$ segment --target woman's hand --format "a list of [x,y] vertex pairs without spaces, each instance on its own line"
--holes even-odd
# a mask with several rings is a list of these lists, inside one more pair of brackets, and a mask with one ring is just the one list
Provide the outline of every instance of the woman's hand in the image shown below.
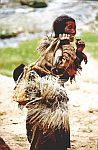
[[59,34],[59,38],[61,41],[61,42],[63,45],[70,44],[70,35],[68,34]]

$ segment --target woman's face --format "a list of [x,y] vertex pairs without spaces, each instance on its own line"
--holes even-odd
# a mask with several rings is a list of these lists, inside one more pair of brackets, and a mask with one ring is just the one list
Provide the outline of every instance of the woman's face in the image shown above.
[[64,30],[66,35],[67,34],[68,34],[70,38],[70,41],[73,42],[74,40],[74,39],[76,32],[76,25],[74,21],[68,21],[67,23],[66,21],[66,26]]

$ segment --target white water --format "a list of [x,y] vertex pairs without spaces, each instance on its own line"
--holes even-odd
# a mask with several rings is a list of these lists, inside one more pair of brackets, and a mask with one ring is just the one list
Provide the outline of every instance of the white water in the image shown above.
[[0,19],[5,18],[6,18],[9,16],[19,14],[25,16],[23,17],[28,16],[32,18],[33,15],[35,19],[35,25],[38,25],[39,22],[40,26],[40,27],[43,32],[35,34],[30,35],[26,34],[22,34],[15,38],[6,39],[4,40],[0,40],[0,47],[15,46],[21,41],[29,40],[36,37],[41,37],[45,35],[45,32],[50,31],[52,31],[52,23],[55,18],[60,15],[66,14],[73,17],[76,21],[77,27],[77,35],[81,33],[83,31],[95,31],[96,33],[95,20],[96,15],[98,12],[98,2],[94,1],[78,1],[60,0],[54,0],[50,2],[49,1],[48,7],[44,8],[36,9],[28,7],[16,6],[8,8],[9,7],[0,8]]

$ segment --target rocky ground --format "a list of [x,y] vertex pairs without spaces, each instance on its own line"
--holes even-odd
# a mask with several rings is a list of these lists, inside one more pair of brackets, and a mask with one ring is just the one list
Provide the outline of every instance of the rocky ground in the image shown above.
[[[89,56],[89,61],[87,65],[83,65],[83,69],[82,74],[77,76],[76,78],[76,82],[73,82],[73,84],[67,83],[65,85],[66,90],[68,94],[70,100],[69,103],[69,114],[70,118],[71,136],[71,149],[69,150],[97,150],[98,148],[98,69],[97,71],[98,66],[98,62],[97,62],[90,57]],[[29,144],[27,140],[26,134],[25,123],[27,109],[20,110],[17,103],[12,101],[11,97],[13,88],[14,88],[14,82],[12,78],[10,78],[0,75],[0,135],[3,139],[9,146],[11,150],[29,150]]]

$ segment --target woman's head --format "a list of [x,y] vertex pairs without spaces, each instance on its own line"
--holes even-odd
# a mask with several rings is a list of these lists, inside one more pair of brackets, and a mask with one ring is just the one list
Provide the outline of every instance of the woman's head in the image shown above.
[[63,33],[71,35],[70,36],[72,42],[74,39],[74,37],[76,33],[76,25],[75,21],[72,17],[65,15],[63,15],[58,17],[54,20],[53,24],[53,28],[55,35],[55,37],[59,37],[59,34],[63,34]]

